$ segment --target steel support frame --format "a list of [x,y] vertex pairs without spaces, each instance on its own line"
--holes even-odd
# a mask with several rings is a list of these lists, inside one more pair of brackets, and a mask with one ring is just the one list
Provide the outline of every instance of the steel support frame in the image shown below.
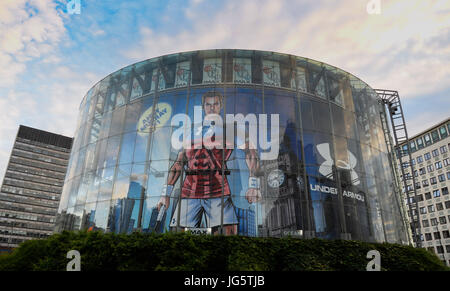
[[[395,143],[395,151],[392,158],[395,159],[397,155],[399,161],[401,174],[401,178],[409,207],[409,215],[411,219],[411,230],[416,247],[421,247],[420,213],[417,199],[416,182],[413,165],[409,139],[408,136],[405,119],[402,108],[399,95],[397,91],[382,89],[374,89],[387,109],[390,118],[392,131]],[[407,160],[410,170],[410,175],[411,179],[405,175],[405,169],[403,160],[406,156]],[[412,203],[410,196],[411,191],[414,195],[414,199],[417,219],[414,218]],[[408,180],[412,180],[412,191],[408,190]],[[400,145],[404,143],[406,144],[406,151]],[[388,147],[393,145],[386,144],[388,145]]]

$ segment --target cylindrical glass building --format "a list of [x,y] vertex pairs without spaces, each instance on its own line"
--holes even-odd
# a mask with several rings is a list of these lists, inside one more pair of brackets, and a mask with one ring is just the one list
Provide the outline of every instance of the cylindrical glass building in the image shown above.
[[205,50],[166,55],[131,65],[109,75],[88,91],[81,104],[75,138],[57,218],[56,231],[85,229],[119,233],[183,231],[277,237],[292,235],[308,238],[351,239],[366,241],[408,243],[408,233],[401,210],[401,199],[395,195],[393,174],[380,116],[384,114],[384,107],[374,90],[353,75],[330,65],[300,57],[272,52],[245,50]]

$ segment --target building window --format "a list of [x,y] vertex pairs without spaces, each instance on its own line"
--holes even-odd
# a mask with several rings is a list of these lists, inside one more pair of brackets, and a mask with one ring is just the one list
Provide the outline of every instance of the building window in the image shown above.
[[433,193],[433,197],[435,198],[440,197],[440,190],[434,190]]
[[442,203],[437,203],[436,206],[437,211],[440,211],[444,209],[444,208]]
[[429,227],[429,221],[427,220],[423,220],[422,222],[422,226],[425,227]]
[[447,146],[443,145],[445,146],[441,146],[440,149],[441,154],[443,154],[447,152],[448,152]]
[[423,180],[422,183],[423,187],[425,187],[429,186],[429,184],[428,180]]
[[432,240],[432,236],[431,233],[426,233],[425,236],[426,241],[428,241]]
[[435,208],[434,205],[429,205],[428,208],[428,212],[431,213],[435,212]]
[[440,239],[441,239],[441,237],[440,232],[435,232],[433,233],[434,237],[435,240]]
[[422,188],[421,187],[421,186],[420,182],[416,182],[415,184],[415,188],[418,189]]
[[421,137],[417,138],[416,140],[418,148],[419,149],[425,148],[424,147],[423,141]]
[[423,158],[421,154],[420,156],[417,157],[417,163],[422,163],[423,162]]
[[431,192],[426,192],[425,195],[426,200],[432,199],[431,198]]
[[419,202],[424,201],[423,195],[421,194],[416,196],[418,201]]
[[447,172],[447,180],[450,180],[450,172]]
[[428,134],[424,135],[425,146],[426,145],[431,145],[432,143],[431,138],[429,134]]
[[416,170],[414,170],[414,176],[417,177],[418,177],[418,171]]
[[441,233],[443,233],[443,238],[450,238],[450,231],[449,230],[445,230]]
[[436,218],[432,218],[431,221],[431,225],[434,226],[438,225],[438,222]]
[[443,246],[436,246],[437,252],[439,254],[443,254],[444,253],[444,249]]
[[423,235],[423,233],[421,233],[420,236],[420,241],[423,241],[425,239]]
[[402,146],[403,153],[408,153],[408,145],[406,144]]
[[436,149],[432,151],[432,155],[433,157],[437,157],[439,154],[439,153],[438,149]]
[[437,184],[437,180],[436,177],[431,177],[430,180],[431,185],[433,185]]
[[440,218],[439,216],[439,223],[442,225],[447,223],[446,218],[445,216],[441,216]]
[[426,174],[425,168],[420,168],[419,171],[420,171],[420,175],[422,175]]
[[432,131],[431,134],[433,142],[436,142],[440,140],[439,133],[438,135],[438,130],[434,130],[436,131]]
[[443,174],[439,175],[438,178],[439,182],[444,182],[445,180],[445,175]]
[[450,199],[449,201],[445,201],[445,207],[446,209],[450,209]]
[[[446,249],[447,253],[450,253],[450,245],[446,245]],[[450,265],[450,261],[449,259],[449,263]]]
[[420,209],[420,213],[422,214],[426,214],[427,212],[425,207],[421,207]]
[[414,141],[411,141],[410,144],[410,148],[412,152],[415,152],[416,150],[416,146]]
[[428,152],[424,154],[425,161],[426,161],[431,159],[431,154]]
[[439,132],[441,136],[441,138],[443,138],[447,137],[448,133],[447,134],[447,130],[445,126],[446,125],[442,126],[439,128]]
[[433,165],[428,165],[427,168],[428,173],[430,173],[434,171],[434,169]]
[[450,164],[450,159],[448,158],[444,159],[443,162],[444,166],[449,166]]
[[442,162],[440,161],[436,162],[435,165],[436,169],[441,169],[442,167]]
[[442,195],[448,195],[449,193],[448,187],[445,187],[441,189],[442,191]]

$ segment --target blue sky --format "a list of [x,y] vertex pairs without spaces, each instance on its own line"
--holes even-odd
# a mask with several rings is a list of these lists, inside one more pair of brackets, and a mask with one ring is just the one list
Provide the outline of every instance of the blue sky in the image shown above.
[[235,48],[269,50],[298,55],[322,61],[341,68],[359,77],[373,87],[398,90],[402,100],[411,136],[448,117],[450,112],[450,0],[381,0],[381,14],[368,14],[366,7],[369,0],[305,0],[301,1],[283,0],[231,0],[227,1],[205,0],[166,1],[160,0],[81,0],[81,14],[67,14],[65,1],[37,0],[0,0],[0,179],[2,179],[17,130],[21,124],[69,136],[74,136],[80,100],[90,87],[108,74],[132,63],[165,54],[181,51],[217,48]]

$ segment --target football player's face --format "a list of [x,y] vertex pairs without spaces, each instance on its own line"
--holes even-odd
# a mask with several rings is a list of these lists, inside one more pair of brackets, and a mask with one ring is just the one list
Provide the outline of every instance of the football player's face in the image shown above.
[[205,99],[204,106],[204,110],[206,115],[213,114],[220,114],[221,105],[219,96],[218,98],[217,96],[214,97],[206,97]]

